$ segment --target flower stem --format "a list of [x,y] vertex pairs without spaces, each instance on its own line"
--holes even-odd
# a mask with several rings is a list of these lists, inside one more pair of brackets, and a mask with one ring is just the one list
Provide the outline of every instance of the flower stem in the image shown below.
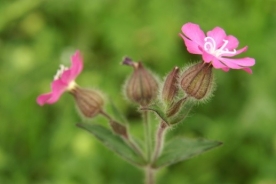
[[[135,152],[143,158],[145,158],[143,152],[142,152],[140,147],[137,144],[131,137],[130,135],[126,136],[122,136],[122,137],[130,147],[132,147]],[[112,117],[105,112],[105,111],[102,110],[100,111],[101,115],[102,115],[110,121],[114,121]]]
[[145,184],[155,184],[155,171],[152,167],[151,169],[151,166],[149,166],[145,168],[145,172],[146,178]]
[[100,113],[102,115],[110,121],[113,121],[112,117],[105,112],[106,111],[101,110]]
[[162,150],[165,136],[166,131],[165,130],[167,129],[168,125],[163,121],[162,120],[159,126],[159,129],[157,131],[156,138],[156,142],[155,149],[153,155],[153,162],[157,160]]
[[144,129],[145,137],[146,153],[146,157],[148,161],[149,164],[151,161],[151,134],[150,125],[148,121],[148,111],[143,111],[144,118],[143,116],[144,124]]

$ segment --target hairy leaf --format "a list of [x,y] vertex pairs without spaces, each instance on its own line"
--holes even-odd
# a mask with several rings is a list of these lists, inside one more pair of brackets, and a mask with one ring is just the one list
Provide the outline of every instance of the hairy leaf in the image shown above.
[[167,166],[182,161],[189,159],[194,156],[201,154],[209,150],[219,146],[223,144],[222,143],[217,141],[206,140],[202,139],[198,139],[192,140],[194,139],[178,138],[177,138],[172,140],[166,144],[162,154],[161,155],[153,165],[153,167],[157,168]]
[[116,135],[110,130],[102,126],[97,124],[79,123],[78,122],[77,126],[86,130],[92,134],[101,142],[108,148],[119,155],[121,157],[126,160],[135,165],[140,166],[144,165],[144,161],[142,157],[135,152],[124,140],[124,139],[117,135]]

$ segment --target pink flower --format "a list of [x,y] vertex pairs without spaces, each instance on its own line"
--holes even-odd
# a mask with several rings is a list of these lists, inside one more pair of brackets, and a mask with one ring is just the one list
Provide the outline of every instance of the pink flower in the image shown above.
[[182,32],[184,33],[179,35],[183,38],[188,51],[193,54],[198,54],[202,55],[202,58],[205,63],[211,63],[214,68],[221,69],[227,72],[230,68],[233,69],[242,69],[249,73],[252,73],[252,71],[249,67],[253,66],[255,63],[255,59],[247,57],[243,58],[233,59],[230,58],[248,50],[246,45],[243,49],[236,50],[239,44],[239,42],[237,38],[231,35],[226,35],[225,31],[221,27],[216,27],[212,30],[207,32],[207,38],[205,34],[197,24],[187,23],[182,26]]
[[82,58],[79,51],[76,51],[74,55],[71,58],[72,63],[71,68],[67,68],[62,65],[60,66],[60,70],[57,71],[57,73],[54,78],[53,82],[51,83],[51,87],[52,91],[48,93],[40,95],[37,99],[37,103],[41,106],[47,103],[48,104],[52,104],[56,102],[65,91],[69,91],[75,88],[76,86],[75,79],[81,72],[83,68],[83,65]]

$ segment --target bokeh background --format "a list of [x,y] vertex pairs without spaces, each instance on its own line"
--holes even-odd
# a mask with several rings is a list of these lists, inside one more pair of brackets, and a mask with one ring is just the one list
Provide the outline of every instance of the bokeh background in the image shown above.
[[[127,55],[136,60],[140,60],[161,78],[175,66],[182,67],[189,63],[197,61],[201,57],[188,54],[182,40],[178,35],[184,22],[198,23],[205,32],[216,26],[223,27],[228,34],[236,35],[240,42],[240,48],[248,44],[249,49],[239,57],[249,56],[256,58],[256,64],[253,68],[253,76],[243,71],[232,70],[227,73],[219,70],[215,71],[217,88],[212,99],[207,103],[196,106],[187,120],[169,132],[170,136],[174,134],[193,138],[201,137],[224,142],[223,146],[187,161],[162,169],[157,176],[158,183],[163,184],[171,183],[210,184],[276,184],[276,64],[275,56],[276,48],[276,0],[116,0],[46,0],[0,0],[0,156],[0,183],[11,184],[39,183],[73,184],[77,183],[114,184],[140,184],[143,180],[143,172],[129,164],[107,149],[91,135],[75,126],[81,119],[76,111],[73,98],[67,93],[55,104],[41,107],[36,104],[36,98],[39,94],[50,91],[50,83],[60,63],[69,65],[71,54],[77,49],[81,50],[84,60],[84,70],[77,80],[79,85],[99,89],[118,106],[131,122],[131,129],[141,130],[140,116],[135,106],[126,101],[122,94],[122,86],[131,69],[120,64],[122,57]],[[107,124],[102,118],[95,118],[94,123]],[[107,110],[110,105],[107,100]]]

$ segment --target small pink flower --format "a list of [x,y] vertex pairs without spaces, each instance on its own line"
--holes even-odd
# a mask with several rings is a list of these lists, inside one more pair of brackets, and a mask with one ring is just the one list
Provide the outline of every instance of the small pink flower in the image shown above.
[[237,38],[231,35],[226,35],[225,31],[221,27],[216,27],[212,30],[207,32],[207,38],[205,34],[197,24],[187,23],[182,26],[182,32],[184,33],[179,35],[183,38],[188,51],[193,54],[198,54],[202,55],[203,60],[206,64],[211,62],[214,68],[221,69],[227,72],[230,68],[233,69],[242,69],[251,74],[252,70],[249,68],[255,64],[255,59],[248,57],[236,59],[237,58],[229,58],[235,56],[247,50],[247,46],[241,49],[237,50],[235,49],[239,46],[239,42]]
[[52,91],[48,93],[40,95],[37,99],[37,103],[41,106],[47,103],[48,104],[52,104],[56,102],[65,91],[69,91],[73,89],[76,85],[75,81],[76,77],[80,74],[83,68],[83,65],[82,58],[79,51],[76,51],[74,55],[70,58],[72,63],[71,68],[67,68],[62,65],[60,66],[60,70],[57,71],[57,73],[54,78],[53,82],[51,83],[51,87]]

